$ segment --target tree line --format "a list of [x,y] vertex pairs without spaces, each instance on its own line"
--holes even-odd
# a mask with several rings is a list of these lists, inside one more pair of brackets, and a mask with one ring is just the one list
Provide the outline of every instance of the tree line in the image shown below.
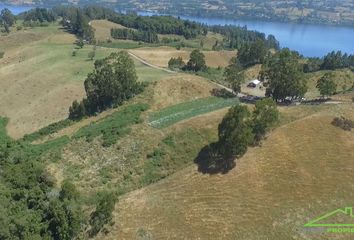
[[118,14],[118,13],[113,17],[109,18],[108,20],[122,25],[129,28],[133,28],[138,30],[161,34],[174,34],[183,36],[187,39],[191,39],[196,37],[201,34],[207,34],[207,29],[201,25],[197,23],[186,20],[182,20],[171,16],[146,16],[128,15]]
[[354,68],[354,55],[350,55],[346,53],[342,53],[341,51],[332,51],[326,55],[322,58],[309,58],[305,64],[304,65],[304,71],[307,72],[313,72],[321,70],[333,70],[345,68]]
[[246,44],[258,41],[262,41],[268,49],[279,49],[279,43],[273,35],[265,36],[265,34],[257,31],[248,30],[246,26],[242,27],[229,25],[222,26],[218,25],[219,26],[210,26],[207,30],[226,36],[221,44],[223,48],[235,49],[239,49],[245,44]]
[[41,23],[48,22],[48,23],[56,21],[58,16],[51,10],[50,9],[42,8],[35,8],[20,14],[18,16],[19,19],[23,19],[24,23],[24,25],[30,25],[30,23]]
[[111,29],[111,36],[116,39],[131,40],[144,42],[149,43],[156,43],[159,41],[158,36],[156,33],[148,31],[137,30],[129,29],[119,29],[115,28],[117,29]]

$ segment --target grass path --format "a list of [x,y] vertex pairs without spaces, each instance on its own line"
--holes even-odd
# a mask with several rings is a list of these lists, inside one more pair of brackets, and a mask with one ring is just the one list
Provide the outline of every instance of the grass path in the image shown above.
[[238,103],[238,99],[234,98],[225,99],[221,98],[211,97],[199,99],[193,101],[182,103],[165,108],[151,114],[149,120],[149,125],[156,128],[162,128],[166,127],[183,120],[199,115],[207,113],[218,110],[222,108],[228,107]]

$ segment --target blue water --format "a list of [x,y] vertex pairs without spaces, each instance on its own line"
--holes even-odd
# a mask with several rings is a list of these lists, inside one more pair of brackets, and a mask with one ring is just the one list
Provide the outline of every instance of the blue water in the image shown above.
[[[186,16],[180,16],[181,18],[209,25],[226,25],[247,26],[248,29],[265,33],[266,35],[273,34],[280,43],[281,47],[286,47],[298,51],[305,56],[310,57],[321,57],[328,53],[328,52],[340,50],[354,55],[354,28],[334,26],[290,23],[268,22],[261,21],[241,20],[233,20],[217,18],[190,17]],[[154,15],[150,12],[139,12],[140,15]]]
[[[210,25],[226,25],[247,26],[248,29],[265,33],[267,35],[271,34],[275,36],[280,43],[281,47],[286,47],[298,51],[305,56],[310,57],[321,57],[331,51],[336,50],[334,51],[340,50],[349,54],[354,54],[354,28],[346,27],[319,25],[288,23],[271,22],[244,20],[233,20],[218,18],[207,18],[199,17],[179,16],[183,19],[186,19]],[[30,9],[30,7],[20,6],[7,6],[13,13],[17,14]],[[156,13],[146,12],[137,12],[141,15],[153,15]],[[0,3],[0,10],[6,6]]]

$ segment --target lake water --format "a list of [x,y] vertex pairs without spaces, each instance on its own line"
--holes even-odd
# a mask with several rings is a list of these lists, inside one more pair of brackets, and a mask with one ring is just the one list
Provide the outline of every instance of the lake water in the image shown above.
[[[310,57],[321,57],[331,51],[336,50],[334,51],[340,50],[354,55],[354,28],[334,26],[305,24],[287,23],[271,22],[244,20],[233,20],[217,18],[190,17],[186,16],[179,16],[183,19],[186,19],[210,25],[228,25],[247,26],[248,29],[274,35],[280,43],[281,47],[286,47],[298,51],[305,56]],[[30,9],[30,7],[16,6],[7,6],[13,13],[17,14]],[[156,13],[146,12],[137,12],[141,15],[153,15]],[[0,4],[0,10],[6,6]]]
[[[280,43],[281,47],[286,47],[298,51],[305,56],[310,57],[321,57],[334,50],[340,50],[354,55],[354,28],[334,26],[288,23],[271,22],[244,20],[233,20],[217,18],[190,17],[186,16],[180,16],[181,18],[209,25],[226,25],[247,26],[248,29],[274,35]],[[153,13],[147,12],[139,12],[140,15],[153,15]]]

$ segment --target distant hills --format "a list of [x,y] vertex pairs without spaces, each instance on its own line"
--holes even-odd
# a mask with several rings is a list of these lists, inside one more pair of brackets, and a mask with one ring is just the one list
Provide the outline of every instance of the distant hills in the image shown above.
[[78,5],[97,4],[109,7],[113,7],[118,10],[139,11],[148,11],[168,14],[213,17],[252,19],[274,21],[312,23],[321,24],[348,25],[354,25],[354,2],[351,0],[315,0],[309,1],[295,0],[291,1],[287,0],[241,0],[237,1],[231,0],[153,0],[138,1],[130,0],[125,1],[111,0],[106,0],[102,1],[98,0],[2,0],[1,2],[8,4],[22,5],[51,6],[61,4],[73,4]]

